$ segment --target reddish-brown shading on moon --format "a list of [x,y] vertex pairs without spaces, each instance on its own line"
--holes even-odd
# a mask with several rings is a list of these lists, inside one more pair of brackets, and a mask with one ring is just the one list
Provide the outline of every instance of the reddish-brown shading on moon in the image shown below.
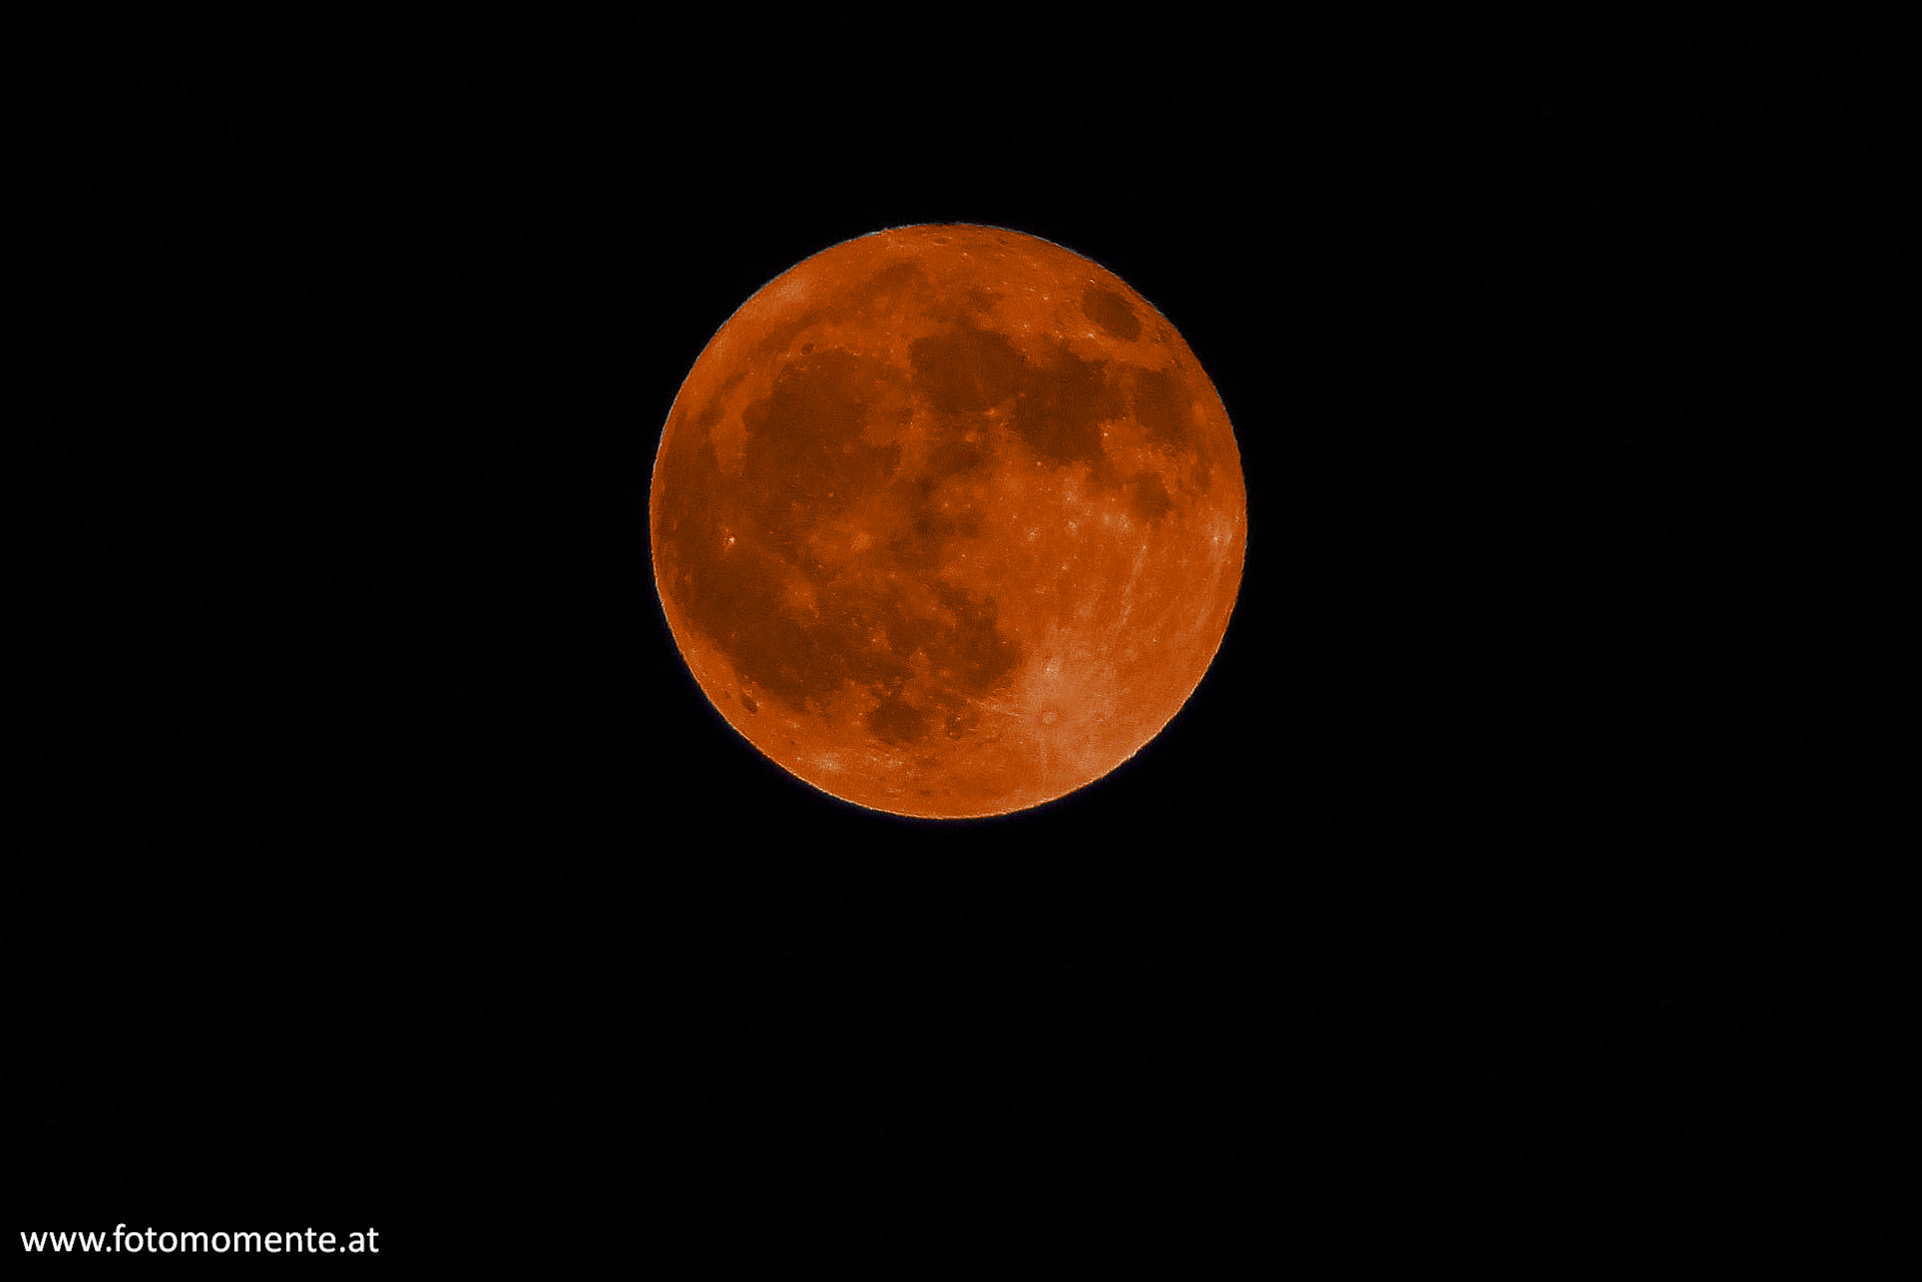
[[998,228],[944,224],[893,229],[841,243],[806,260],[758,290],[714,336],[683,383],[664,432],[653,476],[650,517],[655,578],[671,630],[698,683],[729,723],[767,756],[809,784],[857,805],[918,817],[967,818],[1030,808],[1097,780],[1144,746],[1187,701],[1219,647],[1237,594],[1245,543],[1245,495],[1236,444],[1221,401],[1187,345],[1166,319],[1109,271],[1052,243]]

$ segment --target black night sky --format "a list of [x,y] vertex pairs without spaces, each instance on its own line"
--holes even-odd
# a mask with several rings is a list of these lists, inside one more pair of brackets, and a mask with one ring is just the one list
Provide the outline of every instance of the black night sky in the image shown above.
[[[49,1225],[372,1218],[419,1260],[457,1230],[513,1241],[508,1222],[727,1226],[743,1205],[835,1232],[808,1204],[934,1221],[919,1173],[938,1167],[988,1220],[1136,1206],[1194,1225],[1288,1199],[1301,1152],[1323,1190],[1357,1178],[1356,1153],[1385,1150],[1436,1180],[1483,1115],[1551,1117],[1538,1152],[1708,1097],[1727,1049],[1763,1041],[1789,955],[1769,916],[1782,873],[1751,841],[1760,787],[1725,746],[1762,730],[1739,694],[1727,620],[1747,598],[1691,488],[1718,444],[1681,411],[1683,298],[1646,302],[1677,227],[1671,204],[1557,162],[1582,117],[1525,93],[1452,115],[1240,86],[1102,133],[1062,100],[1035,103],[1025,134],[959,110],[849,123],[829,102],[721,119],[668,89],[550,67],[523,86],[475,70],[379,109],[252,108],[272,75],[164,114],[95,121],[102,150],[71,178],[71,285],[47,325],[78,358],[47,463],[71,483],[57,550],[90,568],[58,580],[62,715],[28,781],[63,820],[23,843],[26,1005],[13,1016],[30,1082],[15,1095]],[[654,447],[680,381],[712,333],[756,288],[815,251],[873,230],[923,221],[984,222],[1048,238],[1111,268],[1175,323],[1209,372],[1235,426],[1251,508],[1241,599],[1212,671],[1172,725],[1109,778],[1034,812],[964,823],[916,823],[839,804],[768,763],[718,718],[678,658],[650,582],[646,498]]]

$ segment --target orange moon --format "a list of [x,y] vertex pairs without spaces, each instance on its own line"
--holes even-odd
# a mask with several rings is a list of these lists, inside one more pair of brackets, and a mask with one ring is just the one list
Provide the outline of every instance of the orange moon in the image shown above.
[[1246,495],[1232,425],[1213,384],[1172,324],[1112,272],[1050,241],[984,225],[934,224],[889,229],[832,246],[761,287],[712,337],[681,386],[663,431],[651,484],[650,527],[655,582],[673,638],[700,687],[729,724],[763,754],[806,783],[860,807],[920,818],[977,818],[1039,806],[1103,777],[1146,745],[1188,700],[1220,647],[1239,588],[1246,540]]

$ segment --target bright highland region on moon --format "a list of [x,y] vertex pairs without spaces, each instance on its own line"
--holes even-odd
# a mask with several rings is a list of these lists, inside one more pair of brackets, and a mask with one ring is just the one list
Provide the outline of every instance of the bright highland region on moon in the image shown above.
[[1234,435],[1218,395],[1176,329],[1112,272],[1047,241],[991,227],[945,223],[887,230],[836,245],[798,264],[753,295],[708,343],[681,388],[664,431],[652,483],[650,519],[655,579],[674,638],[702,689],[736,731],[795,776],[845,801],[895,814],[948,818],[1001,814],[1049,801],[1100,778],[1148,743],[1191,695],[1221,643],[1239,584],[1245,541],[1245,493]]

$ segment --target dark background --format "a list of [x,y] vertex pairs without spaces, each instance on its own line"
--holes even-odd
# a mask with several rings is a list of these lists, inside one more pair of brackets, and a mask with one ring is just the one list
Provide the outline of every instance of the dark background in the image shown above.
[[[1683,1111],[1712,1127],[1796,990],[1780,843],[1799,816],[1747,766],[1772,730],[1746,691],[1754,551],[1733,550],[1726,430],[1706,399],[1733,346],[1701,318],[1739,289],[1719,179],[1673,136],[1652,150],[1591,102],[1523,80],[1386,96],[1359,79],[1014,77],[1020,112],[957,107],[939,73],[884,112],[841,77],[796,75],[747,109],[700,72],[672,84],[547,46],[465,59],[456,48],[324,72],[267,57],[207,81],[150,73],[104,105],[55,99],[46,112],[90,140],[53,158],[42,340],[57,396],[27,445],[56,509],[23,558],[57,604],[34,626],[48,656],[24,680],[56,708],[20,780],[53,820],[22,831],[13,936],[20,1138],[34,1170],[29,1227],[380,1225],[397,1257],[430,1258],[454,1238],[551,1250],[551,1235],[702,1229],[724,1254],[768,1234],[867,1240],[879,1224],[1067,1222],[1193,1245],[1275,1203],[1432,1179],[1494,1144],[1516,1170]],[[645,503],[653,450],[682,376],[734,307],[796,261],[849,237],[916,221],[979,221],[1049,238],[1116,271],[1178,326],[1215,382],[1236,429],[1250,499],[1248,556],[1238,607],[1210,675],[1164,734],[1102,782],[1033,812],[981,822],[918,824],[841,805],[764,761],[719,719],[678,659],[650,584]]]

